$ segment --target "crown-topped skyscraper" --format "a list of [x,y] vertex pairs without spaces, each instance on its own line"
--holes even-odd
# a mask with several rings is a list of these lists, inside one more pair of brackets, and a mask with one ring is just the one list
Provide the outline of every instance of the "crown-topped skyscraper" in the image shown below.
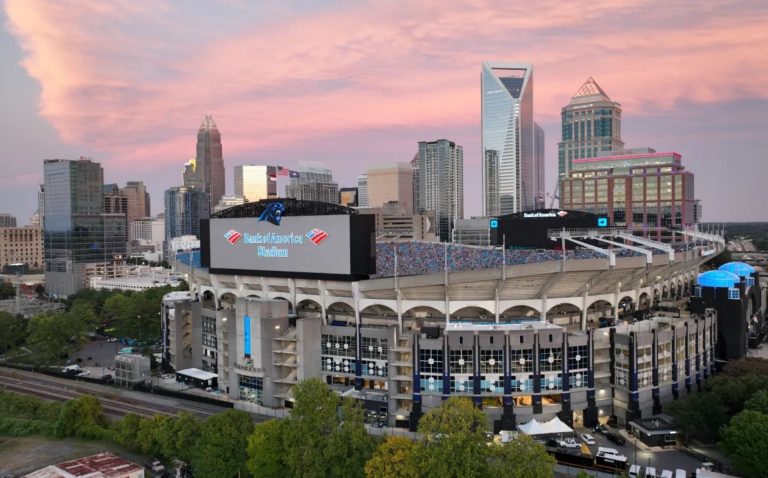
[[225,193],[225,172],[222,153],[221,135],[211,115],[206,115],[200,126],[197,136],[195,175],[204,192],[208,193],[210,201],[210,211],[217,204]]
[[558,146],[559,180],[567,178],[574,160],[608,155],[613,151],[623,150],[624,143],[621,139],[621,108],[620,104],[611,100],[591,76],[577,91],[573,96],[569,104],[563,107],[561,112],[562,120],[562,140]]

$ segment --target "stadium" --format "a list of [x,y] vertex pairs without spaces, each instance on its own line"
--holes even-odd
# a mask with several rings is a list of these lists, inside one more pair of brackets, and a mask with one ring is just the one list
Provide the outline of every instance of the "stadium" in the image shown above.
[[[589,426],[613,416],[621,423],[660,412],[663,403],[687,394],[714,371],[718,326],[718,315],[711,306],[691,315],[679,306],[701,290],[697,282],[701,266],[724,249],[722,234],[673,230],[674,244],[655,242],[629,231],[612,228],[546,229],[547,239],[563,246],[556,249],[524,249],[423,242],[377,241],[370,217],[343,206],[286,199],[249,203],[214,214],[202,227],[201,250],[177,255],[174,265],[189,276],[190,292],[171,293],[163,299],[163,363],[167,370],[198,368],[217,374],[219,390],[240,408],[253,411],[292,408],[292,386],[305,378],[320,377],[341,394],[361,400],[374,424],[415,429],[421,415],[450,396],[467,396],[488,413],[497,432],[531,420],[559,417],[566,423]],[[742,280],[741,297],[748,301],[749,290]]]

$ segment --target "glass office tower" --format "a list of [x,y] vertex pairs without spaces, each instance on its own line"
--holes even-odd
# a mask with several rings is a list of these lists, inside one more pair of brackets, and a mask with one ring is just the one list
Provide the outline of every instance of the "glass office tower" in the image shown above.
[[534,148],[533,93],[533,68],[531,64],[510,62],[484,62],[482,66],[481,83],[482,109],[481,113],[482,129],[482,155],[483,206],[484,216],[497,216],[536,208],[537,173],[538,169]]
[[99,164],[87,159],[74,161],[54,159],[44,161],[44,210],[44,249],[46,268],[45,272],[46,288],[49,295],[57,297],[66,297],[88,286],[88,271],[98,269],[103,273],[108,269],[114,269],[114,264],[125,260],[127,240],[127,224],[125,214],[103,214],[103,170]]
[[254,202],[264,199],[273,198],[277,197],[276,167],[263,165],[239,165],[234,167],[234,186],[235,196],[243,196],[247,202]]
[[188,235],[200,237],[200,220],[209,218],[209,195],[199,189],[183,187],[173,187],[165,191],[165,243],[164,248],[166,252],[172,238]]

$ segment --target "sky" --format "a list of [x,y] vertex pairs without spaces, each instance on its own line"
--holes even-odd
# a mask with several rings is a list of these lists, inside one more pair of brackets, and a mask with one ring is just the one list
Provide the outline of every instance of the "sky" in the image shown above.
[[36,209],[36,187],[42,182],[43,158],[92,157],[103,165],[106,182],[144,181],[150,189],[153,215],[163,210],[163,190],[181,184],[182,164],[195,154],[196,132],[205,114],[212,114],[221,132],[229,195],[233,193],[233,166],[240,164],[278,164],[295,170],[300,160],[326,161],[341,186],[355,186],[355,179],[371,163],[412,160],[419,141],[448,138],[464,147],[465,216],[481,215],[480,160],[480,68],[482,61],[522,61],[534,64],[534,117],[546,132],[546,189],[555,191],[561,108],[590,75],[623,110],[622,137],[628,147],[647,147],[683,154],[683,164],[696,175],[695,195],[703,201],[704,221],[768,221],[768,1],[728,0],[713,2],[654,0],[592,0],[588,2],[491,0],[415,1],[217,0],[59,0],[4,0],[0,22],[0,212],[11,212],[24,225]]

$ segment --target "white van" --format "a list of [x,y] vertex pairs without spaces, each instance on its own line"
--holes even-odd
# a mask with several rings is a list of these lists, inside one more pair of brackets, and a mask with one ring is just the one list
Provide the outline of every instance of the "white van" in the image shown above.
[[629,478],[639,478],[642,476],[641,473],[641,466],[636,464],[632,464],[634,465],[631,465],[628,474]]
[[688,475],[686,471],[678,468],[678,469],[675,470],[675,478],[688,478]]
[[648,467],[646,468],[645,475],[646,478],[660,478],[660,476],[656,474],[656,471],[654,467]]
[[665,469],[666,470],[662,470],[661,474],[661,478],[674,478],[673,472]]

